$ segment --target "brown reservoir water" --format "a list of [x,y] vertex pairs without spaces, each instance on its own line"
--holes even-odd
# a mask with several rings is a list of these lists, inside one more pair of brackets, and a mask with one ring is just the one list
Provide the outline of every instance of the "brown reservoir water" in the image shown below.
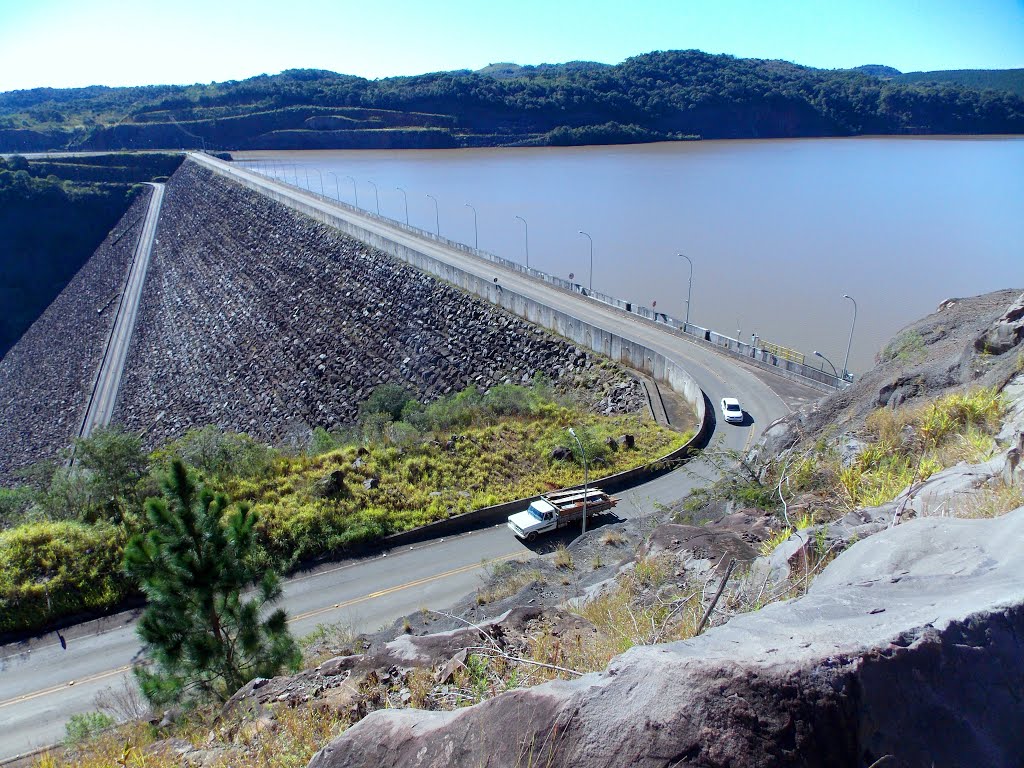
[[933,311],[942,299],[1024,285],[1024,138],[875,138],[689,142],[607,147],[455,150],[258,152],[238,153],[235,159],[257,161],[258,169],[314,189],[353,204],[357,190],[360,207],[401,221],[411,224],[461,242],[525,263],[542,271],[590,284],[590,242],[580,229],[593,239],[593,288],[682,318],[686,313],[688,263],[676,254],[687,254],[694,264],[690,322],[750,341],[750,335],[798,349],[810,357],[818,349],[842,370],[853,319],[852,295],[859,306],[849,368],[857,373],[871,366],[876,352],[904,325]]

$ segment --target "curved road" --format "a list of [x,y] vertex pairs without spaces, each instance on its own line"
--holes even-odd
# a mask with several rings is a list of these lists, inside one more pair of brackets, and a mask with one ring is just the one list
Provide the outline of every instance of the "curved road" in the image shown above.
[[[373,630],[419,608],[448,606],[479,585],[484,567],[497,561],[515,558],[526,559],[543,553],[545,542],[528,547],[501,526],[391,551],[380,555],[328,565],[288,580],[283,587],[292,630],[301,636],[322,623],[341,623],[356,631]],[[714,437],[726,447],[747,448],[766,425],[798,405],[821,397],[821,393],[692,343],[668,328],[645,321],[582,296],[563,291],[526,276],[388,226],[279,183],[230,167],[227,172],[293,195],[330,213],[357,220],[361,224],[490,280],[496,275],[504,286],[608,330],[643,343],[682,364],[709,397],[712,409],[725,394],[739,397],[749,415],[743,426],[718,423]],[[55,634],[0,648],[0,761],[61,739],[68,716],[95,709],[94,696],[103,689],[122,685],[140,648],[129,613],[68,629],[63,641]],[[622,494],[617,513],[626,518],[650,514],[655,504],[675,501],[700,482],[702,467],[698,462],[685,471],[677,470]],[[225,164],[199,156],[200,161],[224,173]]]

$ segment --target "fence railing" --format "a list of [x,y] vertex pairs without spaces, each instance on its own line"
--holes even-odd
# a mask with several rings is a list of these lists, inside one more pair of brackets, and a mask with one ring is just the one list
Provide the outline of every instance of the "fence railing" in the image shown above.
[[710,346],[782,375],[800,380],[817,388],[842,389],[854,381],[851,374],[845,379],[783,354],[780,350],[793,351],[775,344],[758,345],[744,342],[709,329],[681,321],[654,309],[586,288],[580,284],[541,271],[483,250],[449,239],[438,234],[367,210],[276,176],[272,176],[243,164],[246,170],[296,188],[313,197],[416,236],[436,242],[447,247],[499,265],[505,269],[515,271],[559,288],[586,296],[594,300],[675,330],[689,340]]

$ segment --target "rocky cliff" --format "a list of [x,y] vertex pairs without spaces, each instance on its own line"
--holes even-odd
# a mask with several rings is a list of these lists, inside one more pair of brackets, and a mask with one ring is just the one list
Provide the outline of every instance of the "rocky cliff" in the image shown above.
[[916,520],[855,544],[826,569],[804,597],[741,616],[692,640],[657,646],[638,647],[615,659],[606,672],[515,691],[456,712],[376,711],[355,725],[311,760],[310,768],[369,766],[609,766],[818,766],[863,768],[888,755],[888,766],[1017,766],[1024,746],[1020,692],[1024,683],[1024,553],[1023,509],[1002,518],[983,521],[942,519]]
[[271,441],[315,427],[336,428],[355,421],[358,405],[381,383],[401,383],[425,402],[473,384],[483,389],[501,382],[523,383],[539,373],[565,385],[588,387],[601,410],[636,409],[643,401],[640,385],[623,374],[601,370],[593,355],[316,222],[187,161],[168,184],[159,229],[114,421],[144,432],[151,443],[209,423]]

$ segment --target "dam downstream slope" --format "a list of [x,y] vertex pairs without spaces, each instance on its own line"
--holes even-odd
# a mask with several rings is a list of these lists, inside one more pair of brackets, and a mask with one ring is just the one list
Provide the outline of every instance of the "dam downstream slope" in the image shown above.
[[381,383],[395,382],[415,391],[420,400],[431,400],[473,384],[485,388],[501,382],[524,383],[538,373],[593,390],[599,410],[618,411],[639,409],[644,397],[639,385],[622,373],[601,367],[593,355],[516,317],[189,161],[168,182],[161,221],[114,418],[127,429],[144,432],[150,445],[209,424],[272,441],[303,438],[312,427],[336,428],[355,421],[359,404]]
[[54,301],[0,361],[0,480],[9,479],[18,470],[41,460],[54,457],[70,443],[80,427],[135,250],[153,190],[146,187],[96,251]]

